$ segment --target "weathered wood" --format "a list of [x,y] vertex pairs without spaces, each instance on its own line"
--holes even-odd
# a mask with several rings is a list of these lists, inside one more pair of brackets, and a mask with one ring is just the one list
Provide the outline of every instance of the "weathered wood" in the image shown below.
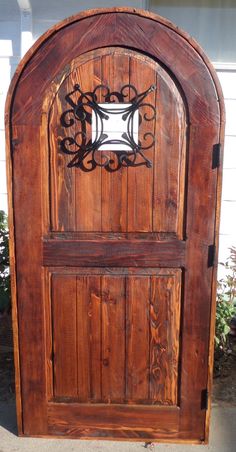
[[[71,62],[71,74],[67,68],[62,72],[58,92],[54,94],[49,123],[50,158],[52,163],[51,178],[51,207],[52,229],[56,231],[112,231],[116,233],[120,231],[150,231],[173,232],[182,237],[184,197],[184,189],[186,118],[185,105],[173,80],[159,65],[149,58],[126,49],[108,48],[93,51]],[[66,167],[72,157],[58,151],[58,142],[61,138],[70,137],[81,131],[81,125],[79,121],[64,130],[58,123],[63,111],[67,110],[69,105],[65,100],[66,93],[72,92],[77,82],[85,93],[91,91],[99,84],[106,86],[114,93],[121,92],[123,86],[130,84],[141,93],[152,85],[157,85],[157,90],[149,94],[145,101],[156,107],[156,116],[152,121],[145,120],[145,116],[149,119],[154,115],[150,106],[140,107],[139,139],[146,145],[152,140],[144,134],[154,133],[155,145],[143,153],[151,161],[153,168],[137,167],[135,171],[124,167],[113,173],[102,171],[100,167],[94,172],[75,171],[75,168]],[[114,158],[114,153],[107,151],[96,152],[96,158],[104,161],[106,157]],[[133,89],[126,88],[124,101],[128,102],[134,95]],[[86,133],[89,140],[91,137],[91,124],[86,121]],[[98,101],[103,103],[105,90],[98,90]],[[75,93],[71,98],[76,101]],[[115,94],[111,100],[117,99]]]
[[[50,433],[62,435],[67,434],[72,431],[72,437],[74,428],[75,430],[74,436],[79,436],[78,433],[91,428],[99,430],[106,436],[106,429],[112,429],[120,432],[120,437],[128,437],[129,433],[136,432],[137,437],[151,433],[155,433],[160,434],[164,428],[166,432],[166,437],[176,434],[180,410],[176,407],[160,407],[162,408],[143,406],[127,406],[114,404],[101,404],[97,405],[77,404],[73,404],[67,405],[63,403],[59,404],[51,403],[48,406],[49,429]],[[125,424],[126,430],[120,427]],[[76,431],[78,428],[79,432]]]
[[[113,231],[115,232],[127,230],[127,220],[128,198],[127,188],[128,174],[128,169],[124,167],[114,173],[110,173],[105,171],[102,172],[102,231]],[[113,51],[107,52],[102,57],[102,81],[104,85],[109,87],[113,91],[121,91],[122,87],[130,83],[130,79],[129,75],[130,69],[130,54],[126,51],[119,53]],[[129,90],[125,90],[128,96],[125,100],[127,103],[130,99]],[[112,158],[112,153],[103,151],[104,154]]]
[[150,328],[150,400],[155,404],[178,405],[179,355],[180,327],[180,296],[181,274],[181,270],[176,270],[174,275],[167,276],[151,277],[151,284]]
[[43,265],[68,266],[80,265],[91,266],[105,266],[109,265],[114,266],[118,265],[125,266],[141,266],[145,267],[154,266],[166,267],[171,266],[184,266],[185,258],[185,242],[176,240],[174,241],[135,241],[105,241],[83,241],[67,240],[63,241],[51,240],[45,240],[43,243]]
[[149,398],[149,321],[150,289],[150,278],[139,276],[135,276],[127,279],[127,346],[127,370],[126,397],[128,401],[135,403],[145,403]]
[[[167,21],[152,14],[133,9],[114,9],[83,13],[57,26],[36,44],[17,71],[10,89],[7,104],[8,183],[10,188],[11,254],[15,343],[17,347],[19,330],[19,354],[15,351],[18,417],[19,431],[29,435],[55,435],[125,439],[156,439],[200,442],[207,440],[209,416],[200,406],[201,393],[209,384],[209,342],[212,367],[213,335],[212,305],[215,291],[213,269],[207,267],[207,250],[215,241],[219,226],[220,170],[211,168],[212,146],[223,139],[222,125],[224,120],[222,95],[214,71],[202,51],[194,41]],[[91,89],[104,80],[113,81],[112,71],[118,75],[113,85],[115,89],[128,79],[141,88],[154,77],[158,88],[154,99],[159,109],[155,129],[159,138],[153,155],[154,167],[149,173],[137,168],[103,176],[102,169],[87,175],[65,167],[66,159],[57,153],[57,138],[64,134],[57,120],[64,106],[65,93],[78,79]],[[113,352],[109,352],[111,367],[102,373],[101,350],[108,349],[118,350],[117,331],[120,331],[121,353],[116,363]],[[53,342],[66,345],[70,323],[73,345],[67,355],[50,355]],[[56,388],[58,403],[52,402],[52,367],[61,381]],[[69,377],[78,365],[80,357],[80,375],[74,384],[68,385]],[[69,361],[64,379],[56,361],[61,358]],[[108,292],[116,303],[103,306]],[[136,345],[142,343],[140,361],[136,352]],[[149,397],[146,401],[148,382],[144,378],[150,373]],[[156,354],[155,350],[164,342],[169,344]],[[129,364],[135,370],[132,378],[126,368]],[[165,408],[159,404],[171,403],[180,406]],[[37,85],[37,96],[32,97],[32,89]],[[117,317],[117,325],[111,323],[111,316]],[[53,281],[50,300],[50,273]],[[64,294],[61,306],[58,302],[60,294]],[[128,329],[132,318],[133,334]],[[110,324],[105,331],[103,319]],[[71,307],[69,314],[65,308],[68,303]],[[171,345],[171,353],[163,353]],[[60,307],[65,314],[60,319]],[[71,403],[62,402],[68,396]],[[158,365],[163,373],[157,375]],[[181,325],[178,320],[181,306]],[[144,402],[155,406],[141,406]],[[167,317],[167,328],[162,327]],[[167,377],[163,387],[164,373]],[[103,392],[105,403],[101,404]]]
[[[19,141],[24,148],[24,160],[19,152],[14,153],[13,163],[14,173],[13,185],[14,207],[14,238],[16,246],[15,253],[15,265],[17,269],[16,279],[17,283],[17,299],[12,302],[17,303],[18,314],[20,362],[22,411],[24,412],[24,422],[23,429],[24,433],[29,435],[35,433],[41,434],[47,431],[45,390],[46,386],[46,372],[43,351],[45,345],[44,340],[44,307],[42,301],[42,289],[40,256],[41,252],[41,200],[40,196],[41,174],[39,162],[40,149],[39,144],[39,132],[37,128],[29,128],[22,126],[14,129],[14,138]],[[30,164],[30,170],[32,181],[25,177],[25,158]],[[34,151],[32,155],[32,142],[34,142]],[[22,366],[22,359],[25,364]]]
[[125,396],[125,279],[122,277],[116,277],[104,276],[102,279],[102,398],[103,402],[114,403],[123,403]]
[[76,278],[68,276],[56,275],[52,277],[52,322],[53,328],[52,332],[53,342],[53,369],[54,373],[53,377],[54,383],[54,397],[61,396],[65,397],[70,396],[77,396],[77,336],[76,311]]

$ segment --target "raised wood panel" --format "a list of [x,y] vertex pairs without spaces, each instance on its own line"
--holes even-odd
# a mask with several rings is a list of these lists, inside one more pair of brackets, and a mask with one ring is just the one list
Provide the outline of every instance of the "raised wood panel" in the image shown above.
[[[180,284],[181,270],[148,270],[145,275],[136,270],[136,274],[129,273],[129,269],[124,269],[123,273],[109,274],[105,273],[81,274],[78,271],[74,274],[64,274],[52,273],[52,324],[53,352],[52,356],[54,399],[62,401],[69,398],[81,402],[177,405],[180,320]],[[51,378],[50,372],[47,378]]]
[[[91,52],[71,62],[71,69],[66,68],[62,76],[62,82],[51,106],[49,121],[49,143],[52,165],[50,206],[51,214],[51,227],[53,231],[136,232],[162,232],[175,233],[181,238],[183,234],[185,165],[186,155],[186,134],[187,122],[184,102],[175,83],[163,68],[151,59],[128,50],[107,48]],[[65,101],[66,92],[72,92],[74,83],[78,83],[83,91],[90,91],[100,84],[107,85],[113,91],[119,92],[124,85],[132,84],[140,94],[152,85],[157,85],[157,90],[149,93],[145,101],[156,107],[156,119],[149,121],[144,120],[144,116],[151,117],[153,111],[147,106],[140,108],[142,120],[139,125],[139,137],[145,145],[150,142],[147,133],[153,133],[155,137],[155,145],[145,152],[146,157],[152,162],[152,169],[142,166],[134,168],[123,167],[111,173],[99,167],[89,173],[77,168],[67,168],[68,161],[73,157],[64,156],[59,149],[58,140],[63,137],[73,135],[81,130],[79,120],[72,127],[62,130],[60,123],[61,112],[69,107]],[[113,156],[108,150],[96,154],[103,162],[106,155]],[[133,89],[126,90],[126,103],[134,96]],[[86,134],[91,137],[91,123],[86,123]],[[103,90],[98,92],[98,102],[104,101]],[[117,102],[115,95],[112,100]],[[137,162],[142,160],[138,157]]]

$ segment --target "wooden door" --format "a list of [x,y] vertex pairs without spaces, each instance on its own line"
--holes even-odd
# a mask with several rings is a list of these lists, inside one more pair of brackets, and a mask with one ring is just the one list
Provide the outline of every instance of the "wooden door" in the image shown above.
[[[20,434],[27,435],[88,438],[207,442],[209,410],[207,396],[211,381],[215,280],[213,253],[217,239],[220,184],[220,143],[222,139],[223,109],[221,95],[214,71],[197,45],[168,22],[157,16],[128,8],[86,12],[61,23],[39,40],[23,61],[10,88],[6,118],[8,130],[8,172],[11,230],[11,260],[18,424]],[[136,109],[136,127],[138,131],[134,152],[114,148],[114,140],[100,150],[97,141],[96,108],[122,108]]]

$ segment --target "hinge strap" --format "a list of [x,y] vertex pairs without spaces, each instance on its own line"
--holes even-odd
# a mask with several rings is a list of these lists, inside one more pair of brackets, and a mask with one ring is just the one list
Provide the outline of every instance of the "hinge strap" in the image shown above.
[[203,389],[201,392],[201,409],[203,410],[207,410],[208,408],[208,398],[209,394],[207,389]]
[[212,158],[212,169],[218,168],[220,165],[221,146],[221,145],[222,144],[218,143],[213,145]]
[[216,247],[214,244],[208,246],[208,267],[210,267],[214,266],[215,261]]

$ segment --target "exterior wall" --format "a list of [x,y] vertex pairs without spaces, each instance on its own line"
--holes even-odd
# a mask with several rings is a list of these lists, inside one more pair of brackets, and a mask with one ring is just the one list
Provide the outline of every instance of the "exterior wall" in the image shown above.
[[[31,0],[33,12],[32,22],[33,36],[35,40],[44,32],[49,28],[55,24],[63,19],[86,9],[100,8],[104,7],[121,6],[127,6],[147,9],[147,4],[146,0],[101,0],[97,3],[96,0],[89,0],[83,1],[73,0],[68,2],[61,0],[48,0],[46,8],[44,1],[35,0]],[[60,6],[57,4],[60,3]]]
[[[225,100],[226,114],[225,152],[224,154],[223,173],[223,186],[221,212],[220,237],[220,243],[219,258],[220,262],[224,262],[229,255],[229,247],[236,244],[236,164],[236,84],[236,67],[235,70],[217,70],[218,74],[223,90]],[[224,273],[219,270],[220,277]]]
[[236,56],[235,46],[236,38],[236,4],[235,0],[149,0],[149,9],[167,18],[194,37],[204,49],[211,61],[230,62],[236,62]]
[[17,65],[20,60],[20,13],[17,2],[12,2],[5,0],[0,0],[0,209],[7,211],[7,205],[5,161],[5,146],[4,123],[4,110],[5,100],[11,77],[14,73]]
[[[223,89],[226,106],[226,131],[221,224],[220,231],[220,249],[219,260],[224,262],[229,253],[228,247],[236,244],[236,192],[235,188],[236,174],[236,54],[235,46],[236,38],[236,4],[235,0],[169,0],[132,0],[126,1],[116,0],[116,6],[130,6],[149,9],[166,17],[187,31],[197,39],[213,62],[218,62],[215,64]],[[25,31],[22,25],[20,9],[16,0],[0,0],[0,134],[0,209],[7,210],[6,180],[5,173],[4,122],[4,107],[5,99],[10,80],[21,57],[21,31]],[[98,7],[96,0],[88,0],[84,3],[73,0],[66,2],[59,0],[26,0],[32,9],[32,32],[34,41],[47,29],[59,21],[83,9]],[[112,0],[100,1],[99,7],[106,7],[115,5]],[[223,65],[218,63],[228,62]],[[18,0],[19,4],[23,0]]]

